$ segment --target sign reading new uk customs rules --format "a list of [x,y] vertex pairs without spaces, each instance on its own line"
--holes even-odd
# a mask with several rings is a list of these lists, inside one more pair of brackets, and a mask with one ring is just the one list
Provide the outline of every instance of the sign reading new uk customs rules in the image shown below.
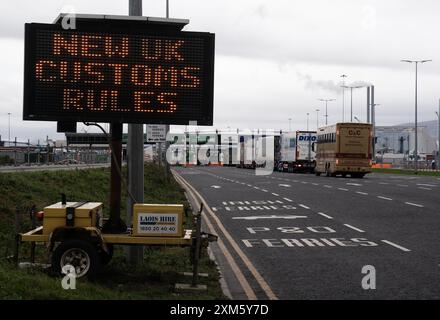
[[94,26],[86,26],[75,29],[65,30],[58,24],[25,24],[25,51],[24,120],[56,120],[136,123],[185,124],[193,120],[202,125],[212,125],[213,105],[214,34],[208,33],[176,31],[140,29],[136,27],[123,29]]

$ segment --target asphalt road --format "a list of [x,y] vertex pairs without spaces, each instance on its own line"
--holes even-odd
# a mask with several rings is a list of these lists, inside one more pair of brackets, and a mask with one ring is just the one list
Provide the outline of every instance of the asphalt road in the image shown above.
[[371,174],[362,179],[319,177],[310,174],[274,173],[264,176],[255,175],[253,170],[222,167],[176,167],[175,171],[196,190],[209,206],[205,221],[220,238],[220,243],[213,245],[213,250],[232,298],[239,299],[440,299],[440,177],[435,177]]

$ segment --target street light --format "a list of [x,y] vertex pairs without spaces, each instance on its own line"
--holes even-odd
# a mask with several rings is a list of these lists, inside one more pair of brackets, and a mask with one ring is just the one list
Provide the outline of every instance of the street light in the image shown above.
[[351,97],[351,101],[350,116],[350,122],[353,122],[353,89],[356,89],[364,87],[362,86],[346,86],[344,85],[341,87],[346,88],[350,88]]
[[11,114],[12,113],[8,112],[8,146],[10,146],[10,140],[11,142],[10,133],[10,122]]
[[433,61],[431,60],[412,60],[404,59],[400,62],[415,63],[415,123],[414,127],[415,133],[415,139],[414,160],[415,158],[414,167],[415,171],[417,172],[418,168],[418,136],[417,125],[418,127],[417,120],[417,105],[418,99],[417,95],[418,85],[418,63],[423,63]]
[[319,111],[321,110],[317,109],[316,108],[317,115],[317,119],[316,117],[317,123],[316,131],[318,131],[319,125]]
[[309,113],[307,113],[307,131],[309,131]]
[[291,120],[293,119],[289,118],[288,121],[289,119],[289,133],[291,130]]
[[324,101],[326,103],[325,114],[326,121],[325,122],[326,126],[328,123],[328,102],[334,101],[337,99],[317,99],[320,101]]
[[375,107],[380,105],[381,104],[379,104],[375,103],[371,104],[371,116],[373,135],[373,148],[372,152],[374,161],[376,158],[375,154],[376,150],[376,122],[375,117],[376,119],[375,113],[376,115]]
[[440,168],[440,98],[439,100],[439,109],[438,113],[437,111],[435,112],[438,118],[438,149],[437,158],[436,167],[437,169]]
[[361,122],[355,115],[354,118],[358,123],[362,123]]
[[345,92],[344,88],[345,84],[345,78],[348,76],[344,74],[340,76],[343,80],[342,81],[342,113],[342,122],[345,122]]

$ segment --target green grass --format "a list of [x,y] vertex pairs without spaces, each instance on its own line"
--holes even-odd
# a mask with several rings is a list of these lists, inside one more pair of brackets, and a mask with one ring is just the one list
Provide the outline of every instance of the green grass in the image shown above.
[[[123,246],[115,246],[115,255],[111,262],[93,282],[82,279],[78,280],[76,290],[64,290],[61,286],[61,278],[43,270],[33,269],[17,269],[5,258],[12,254],[14,234],[14,218],[16,209],[21,213],[21,231],[30,230],[31,224],[27,211],[34,203],[38,210],[61,199],[60,194],[65,193],[69,201],[90,200],[104,203],[104,213],[108,215],[109,183],[109,168],[63,171],[5,173],[0,174],[0,299],[224,299],[218,280],[219,275],[215,265],[205,254],[200,263],[200,272],[208,272],[209,278],[200,278],[200,283],[208,286],[208,292],[189,294],[177,294],[173,292],[174,283],[190,283],[191,278],[182,276],[179,272],[190,271],[192,267],[189,261],[189,248],[171,247],[145,247],[143,263],[136,267],[131,266],[125,263]],[[145,192],[144,203],[183,203],[188,207],[183,191],[172,177],[167,181],[164,176],[162,168],[152,165],[145,165]],[[37,246],[37,262],[48,263],[49,256],[43,246]],[[20,251],[20,261],[29,261],[29,244],[22,244]],[[124,189],[120,212],[125,216],[125,194]],[[185,228],[191,228],[192,222],[190,213],[185,222]]]
[[411,175],[430,176],[440,176],[440,171],[421,171],[419,170],[416,174],[414,170],[410,169],[397,169],[377,168],[373,168],[372,171],[376,173],[392,174]]

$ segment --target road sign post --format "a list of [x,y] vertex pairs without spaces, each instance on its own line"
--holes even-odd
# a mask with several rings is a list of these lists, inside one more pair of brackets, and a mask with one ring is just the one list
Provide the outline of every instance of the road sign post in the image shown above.
[[126,230],[126,226],[120,218],[121,196],[121,186],[122,142],[122,134],[123,128],[122,123],[112,123],[110,127],[111,133],[111,143],[110,141],[112,155],[111,159],[110,188],[110,218],[102,230],[112,232],[122,232]]
[[[126,219],[126,223],[130,226],[133,216],[133,206],[135,202],[139,203],[143,203],[144,199],[144,164],[143,145],[144,147],[143,138],[143,124],[128,124],[127,156],[128,170],[128,186],[129,192],[133,195],[135,199],[128,198],[128,202]],[[138,264],[139,262],[143,260],[143,247],[133,246],[127,247],[127,258],[128,262],[134,265]],[[129,0],[129,16],[142,16],[142,0]]]

